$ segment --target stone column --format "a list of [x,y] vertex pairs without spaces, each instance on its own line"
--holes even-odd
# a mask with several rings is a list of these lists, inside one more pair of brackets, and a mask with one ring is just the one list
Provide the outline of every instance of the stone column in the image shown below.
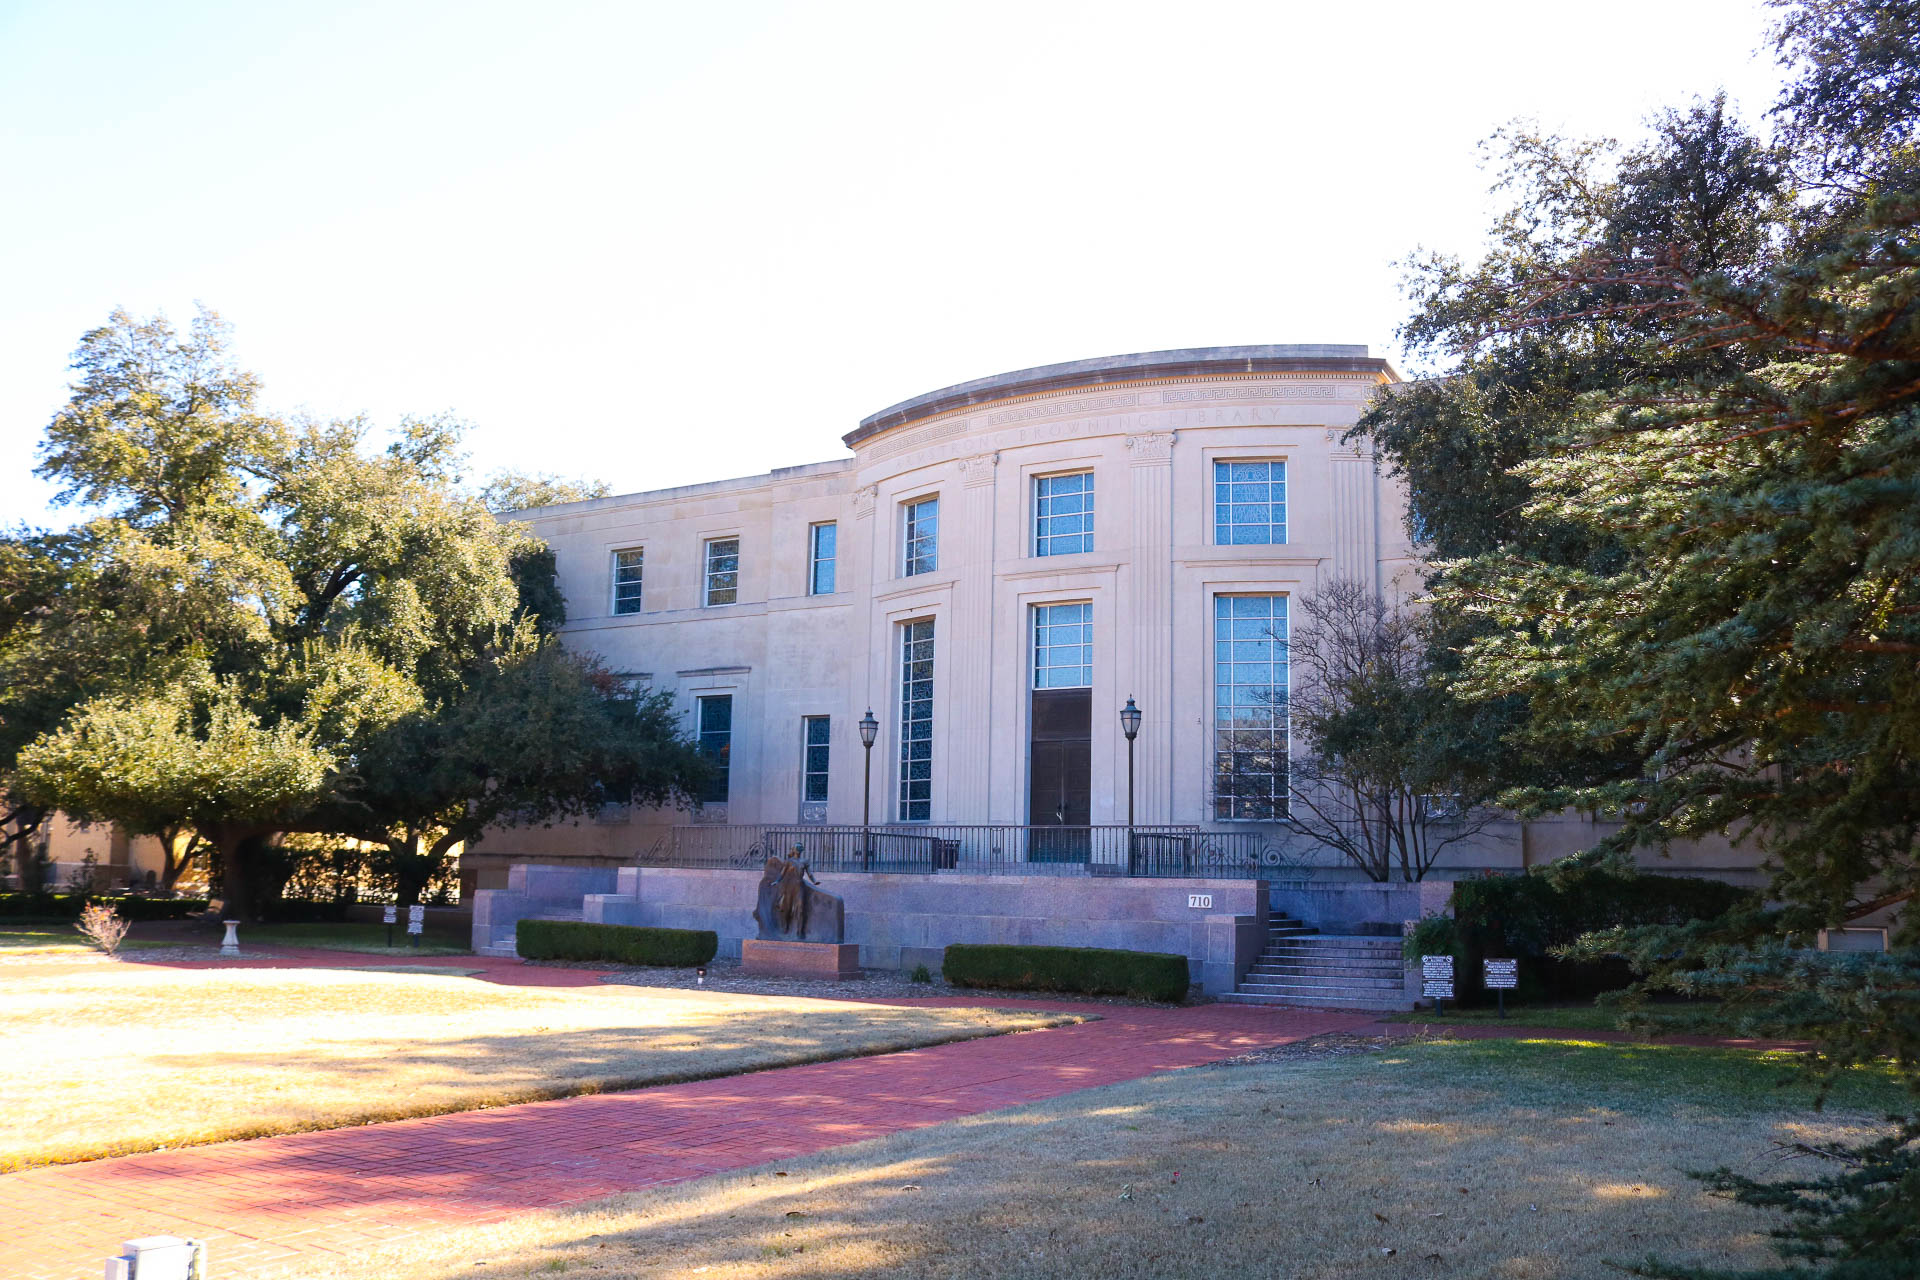
[[[1123,672],[1121,697],[1134,696],[1144,716],[1135,748],[1135,820],[1142,825],[1198,820],[1201,815],[1172,812],[1174,731],[1172,625],[1172,454],[1175,432],[1130,435],[1126,440],[1131,466],[1132,564],[1128,589],[1120,607],[1127,609],[1132,659]],[[1116,780],[1115,821],[1125,821],[1124,754]],[[1093,708],[1096,738],[1117,715],[1118,707]]]

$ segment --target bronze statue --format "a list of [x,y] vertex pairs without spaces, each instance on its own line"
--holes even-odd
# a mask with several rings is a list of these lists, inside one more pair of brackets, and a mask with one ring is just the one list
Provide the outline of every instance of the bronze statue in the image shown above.
[[844,941],[844,903],[838,896],[821,891],[807,864],[799,859],[800,848],[794,848],[795,858],[768,856],[758,890],[756,907],[753,914],[761,939],[837,943]]

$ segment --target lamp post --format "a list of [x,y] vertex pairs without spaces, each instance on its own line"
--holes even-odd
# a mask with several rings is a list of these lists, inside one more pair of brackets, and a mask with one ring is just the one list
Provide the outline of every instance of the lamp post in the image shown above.
[[863,788],[863,855],[866,868],[871,869],[870,797],[871,793],[871,754],[879,725],[870,706],[865,715],[857,724],[863,746],[865,765]]
[[1122,726],[1128,745],[1128,823],[1130,840],[1135,817],[1134,800],[1134,745],[1143,715],[1130,695],[1126,704],[1119,713]]

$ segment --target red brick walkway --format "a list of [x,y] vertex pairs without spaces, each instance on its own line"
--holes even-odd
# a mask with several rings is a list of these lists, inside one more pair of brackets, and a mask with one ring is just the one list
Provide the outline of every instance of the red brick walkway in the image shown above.
[[[1374,1015],[1222,1005],[1169,1009],[1063,1003],[1102,1020],[1053,1030],[987,1038],[882,1056],[779,1069],[723,1079],[355,1128],[148,1154],[0,1176],[0,1280],[59,1280],[95,1276],[125,1238],[169,1233],[209,1240],[210,1270],[226,1279],[292,1271],[302,1257],[333,1256],[437,1228],[493,1221],[514,1214],[808,1154],[826,1148],[1222,1058],[1331,1031],[1372,1028]],[[508,960],[520,980],[531,971]]]

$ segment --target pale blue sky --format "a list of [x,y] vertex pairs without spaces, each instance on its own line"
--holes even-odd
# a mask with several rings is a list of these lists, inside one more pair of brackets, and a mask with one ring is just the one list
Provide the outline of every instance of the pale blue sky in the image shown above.
[[200,299],[235,323],[239,358],[263,376],[272,407],[330,415],[453,411],[472,422],[475,463],[601,477],[626,492],[841,456],[839,437],[867,413],[936,386],[1014,368],[1110,353],[1227,343],[1363,342],[1388,355],[1403,308],[1396,264],[1419,246],[1473,252],[1489,210],[1476,142],[1515,115],[1577,132],[1629,134],[1654,107],[1723,85],[1755,114],[1771,99],[1777,72],[1756,50],[1770,18],[1755,0],[1611,0],[1607,3],[889,4],[107,3],[0,1],[0,522],[64,520],[30,469],[78,336],[117,305],[185,320]]

